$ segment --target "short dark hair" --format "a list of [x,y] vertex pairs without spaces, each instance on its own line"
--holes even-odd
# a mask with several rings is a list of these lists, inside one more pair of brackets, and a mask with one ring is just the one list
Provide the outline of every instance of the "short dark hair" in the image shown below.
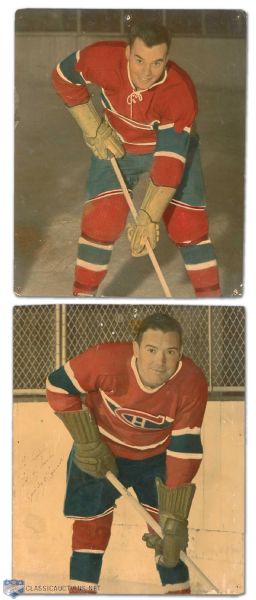
[[142,39],[146,46],[151,47],[162,43],[166,43],[169,50],[171,42],[171,35],[167,28],[160,23],[146,22],[142,22],[138,21],[131,25],[131,28],[128,34],[129,45],[132,46],[136,38]]
[[165,313],[155,313],[148,316],[142,320],[138,327],[136,334],[135,341],[140,345],[142,338],[143,334],[149,329],[157,330],[161,330],[163,332],[177,332],[180,338],[180,342],[182,345],[182,328],[179,322],[173,317]]

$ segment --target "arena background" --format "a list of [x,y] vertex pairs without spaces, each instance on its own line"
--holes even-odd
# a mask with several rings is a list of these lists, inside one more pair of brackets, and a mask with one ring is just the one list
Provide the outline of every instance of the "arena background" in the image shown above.
[[[159,309],[178,318],[184,330],[184,352],[200,365],[208,379],[209,397],[203,428],[204,459],[196,479],[197,489],[189,520],[190,534],[188,552],[192,559],[217,586],[222,594],[242,594],[244,587],[244,409],[245,377],[245,312],[243,307],[229,306],[198,306],[122,304],[53,305],[15,306],[13,318],[14,351],[13,366],[14,392],[13,426],[13,577],[25,580],[27,593],[44,593],[41,586],[45,586],[45,593],[56,593],[67,593],[71,532],[71,522],[63,517],[62,511],[65,482],[66,459],[71,445],[71,438],[46,402],[44,388],[47,374],[65,360],[99,341],[131,340],[138,320]],[[105,556],[100,589],[101,594],[160,594],[161,590],[155,570],[153,553],[145,548],[141,538],[146,529],[143,521],[121,498],[117,503],[111,540]],[[191,569],[192,593],[202,594],[206,592]],[[62,591],[57,591],[57,586],[62,586]]]
[[[124,38],[133,15],[160,20],[174,31],[170,57],[189,73],[196,85],[199,99],[199,113],[197,125],[201,140],[201,151],[210,220],[210,231],[219,262],[223,295],[227,297],[241,293],[243,278],[244,181],[245,94],[246,76],[246,14],[240,10],[198,10],[23,9],[16,12],[16,76],[15,207],[15,291],[18,296],[60,297],[71,296],[74,264],[76,255],[87,170],[89,165],[90,154],[83,142],[81,133],[51,86],[51,72],[58,62],[74,50],[98,40]],[[98,292],[98,296],[117,297],[161,297],[163,293],[148,258],[132,259],[125,233],[115,246],[108,274]],[[157,254],[162,269],[174,297],[193,297],[193,291],[188,281],[180,254],[170,242],[162,228]],[[135,194],[136,207],[142,200],[146,181],[142,179]],[[97,105],[97,90],[91,89]]]

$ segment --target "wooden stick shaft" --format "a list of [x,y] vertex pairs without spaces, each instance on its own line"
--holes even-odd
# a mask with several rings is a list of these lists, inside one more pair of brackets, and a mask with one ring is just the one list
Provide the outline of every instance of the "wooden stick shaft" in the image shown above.
[[[132,216],[136,222],[137,213],[136,209],[131,198],[120,170],[115,157],[111,157],[111,163],[124,195],[130,209]],[[147,251],[160,283],[162,287],[166,297],[172,297],[170,290],[164,277],[154,253],[154,252],[148,240],[147,239],[146,244]]]
[[[121,483],[111,471],[106,472],[106,477],[119,492],[134,508],[142,517],[146,522],[159,536],[159,537],[163,538],[162,530],[159,524],[155,520],[143,507],[138,501]],[[180,555],[181,560],[189,567],[193,568],[201,582],[207,586],[211,592],[219,593],[218,589],[214,585],[206,576],[196,564],[190,559],[188,555],[181,550]]]

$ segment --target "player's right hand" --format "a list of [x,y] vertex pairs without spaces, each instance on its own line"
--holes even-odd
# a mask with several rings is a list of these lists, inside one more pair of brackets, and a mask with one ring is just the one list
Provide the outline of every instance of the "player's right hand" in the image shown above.
[[89,137],[84,134],[84,140],[86,144],[99,159],[110,159],[112,154],[116,158],[121,158],[125,153],[124,148],[120,139],[118,135],[106,121],[103,119],[97,130],[95,138]]
[[117,476],[118,471],[115,459],[112,453],[105,443],[100,441],[96,441],[94,442],[84,442],[86,443],[77,442],[74,444],[75,456],[74,461],[77,466],[83,471],[96,478],[103,478],[109,470]]

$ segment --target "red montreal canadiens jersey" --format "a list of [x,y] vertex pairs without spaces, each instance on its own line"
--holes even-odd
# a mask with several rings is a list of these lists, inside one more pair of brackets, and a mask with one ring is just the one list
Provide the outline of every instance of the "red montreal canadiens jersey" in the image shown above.
[[114,455],[136,460],[150,457],[163,452],[167,453],[167,485],[179,485],[191,481],[201,462],[202,450],[200,431],[207,399],[207,382],[201,370],[188,358],[183,356],[174,375],[164,384],[158,388],[148,388],[143,385],[138,373],[131,343],[109,343],[93,347],[69,361],[62,367],[49,376],[47,386],[48,401],[55,411],[81,409],[81,394],[86,393],[86,404],[93,412],[103,439],[112,451]]
[[52,76],[53,84],[57,92],[68,106],[74,106],[88,101],[89,95],[87,84],[93,83],[101,89],[101,99],[107,120],[118,133],[127,152],[134,153],[155,153],[150,175],[155,184],[177,187],[182,177],[188,147],[190,131],[197,112],[197,100],[194,86],[187,73],[172,61],[168,61],[161,79],[146,90],[139,90],[135,88],[130,77],[129,66],[125,53],[126,43],[119,42],[98,42],[70,55],[59,64],[54,71]]

